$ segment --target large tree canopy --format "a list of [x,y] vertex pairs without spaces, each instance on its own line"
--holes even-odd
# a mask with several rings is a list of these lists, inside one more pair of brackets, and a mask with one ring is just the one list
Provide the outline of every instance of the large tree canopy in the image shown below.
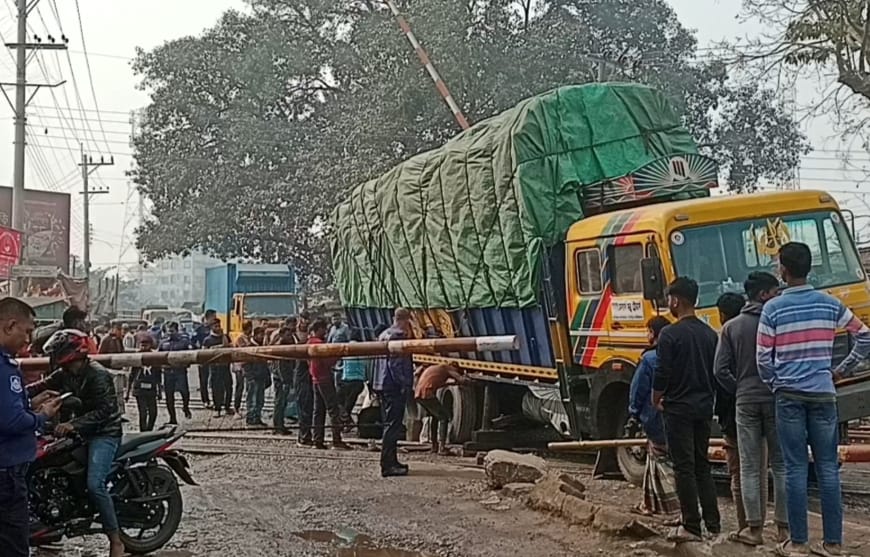
[[[324,218],[345,191],[407,157],[440,144],[457,132],[457,125],[387,9],[377,0],[252,0],[250,13],[227,12],[218,24],[200,37],[186,37],[137,55],[134,66],[151,98],[134,143],[137,166],[133,178],[152,203],[151,217],[139,228],[139,247],[151,258],[198,248],[218,257],[292,263],[308,280],[329,279],[329,266],[323,238]],[[729,82],[723,64],[695,63],[696,41],[665,1],[595,2],[584,0],[409,0],[398,3],[470,120],[476,121],[504,110],[526,97],[562,85],[605,79],[644,82],[663,90],[686,115],[686,124],[709,153],[719,160],[730,188],[751,189],[761,180],[788,180],[807,141],[770,92],[751,85]]]
[[768,30],[766,41],[758,41],[756,56],[762,58],[767,66],[784,63],[794,66],[815,65],[835,69],[834,79],[856,95],[870,100],[870,4],[865,0],[744,0],[744,10],[750,15],[764,22]]

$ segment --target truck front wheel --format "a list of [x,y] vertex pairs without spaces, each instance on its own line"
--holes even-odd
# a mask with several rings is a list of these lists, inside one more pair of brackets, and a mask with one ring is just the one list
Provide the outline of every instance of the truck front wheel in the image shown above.
[[[599,439],[623,439],[626,435],[625,426],[628,420],[628,386],[621,383],[613,383],[605,390],[602,396],[599,413]],[[638,486],[642,486],[646,463],[646,453],[645,448],[621,448],[605,450],[615,451],[616,461],[619,471],[628,482]],[[615,469],[610,470],[615,473]]]
[[[634,486],[642,487],[646,468],[647,450],[645,446],[639,447],[624,447],[617,449],[617,460],[619,468],[625,479]],[[628,417],[627,408],[620,423],[622,424],[618,437],[625,438],[645,437],[641,427],[638,431],[628,431],[625,427]]]

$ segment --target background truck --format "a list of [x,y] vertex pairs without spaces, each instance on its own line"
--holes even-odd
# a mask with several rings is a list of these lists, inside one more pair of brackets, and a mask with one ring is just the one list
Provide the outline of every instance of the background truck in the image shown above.
[[[393,307],[404,306],[415,311],[419,328],[437,330],[446,336],[517,334],[523,345],[518,352],[417,358],[422,362],[451,361],[479,380],[473,388],[450,387],[439,394],[452,411],[450,439],[480,450],[508,444],[524,447],[550,436],[581,438],[615,438],[623,436],[630,381],[647,340],[645,324],[654,315],[667,313],[663,287],[680,274],[694,277],[700,284],[700,316],[718,327],[715,301],[723,292],[742,291],[742,282],[751,270],[776,270],[773,260],[780,245],[792,239],[810,244],[814,256],[813,283],[844,300],[866,322],[870,321],[870,291],[844,216],[830,196],[821,192],[790,192],[710,197],[719,175],[715,161],[700,155],[678,116],[659,93],[642,85],[597,84],[562,88],[524,101],[509,111],[474,126],[434,151],[417,155],[377,179],[358,186],[334,213],[333,257],[337,286],[352,324],[366,330],[388,320]],[[644,468],[640,456],[627,450],[604,456],[635,482]],[[838,358],[849,348],[847,337],[838,341]],[[846,415],[861,413],[858,402]]]
[[214,309],[227,333],[234,342],[241,333],[243,322],[249,320],[257,326],[275,327],[286,317],[297,313],[298,307],[295,276],[290,265],[228,263],[223,265],[206,269],[205,284],[205,310]]

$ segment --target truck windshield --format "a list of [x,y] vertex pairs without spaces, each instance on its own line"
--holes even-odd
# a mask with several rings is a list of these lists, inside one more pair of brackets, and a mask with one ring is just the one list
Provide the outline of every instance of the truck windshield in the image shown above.
[[693,277],[700,286],[699,307],[712,307],[720,295],[726,292],[742,292],[742,283],[751,271],[767,271],[777,274],[776,257],[780,246],[789,241],[806,243],[812,252],[813,266],[809,277],[811,284],[818,288],[827,288],[862,281],[865,275],[855,248],[840,215],[834,211],[808,213],[767,217],[678,230],[671,234],[670,242],[677,275]]
[[296,314],[296,300],[295,296],[283,294],[284,295],[268,295],[246,296],[244,302],[244,314],[245,319],[253,319],[271,317],[286,317]]

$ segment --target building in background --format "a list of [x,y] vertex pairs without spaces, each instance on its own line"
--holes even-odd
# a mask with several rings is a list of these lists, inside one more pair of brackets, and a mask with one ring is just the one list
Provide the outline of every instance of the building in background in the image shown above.
[[205,281],[205,269],[222,264],[220,260],[198,253],[194,253],[187,256],[173,256],[140,266],[139,272],[141,279],[141,295],[140,299],[143,304],[162,304],[171,307],[182,307],[185,303],[200,305],[204,299]]

